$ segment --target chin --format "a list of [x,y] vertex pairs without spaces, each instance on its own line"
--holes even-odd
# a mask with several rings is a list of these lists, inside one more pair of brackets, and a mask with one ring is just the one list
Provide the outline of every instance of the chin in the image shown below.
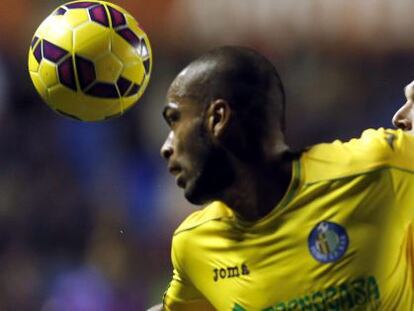
[[197,205],[203,205],[213,200],[209,199],[207,194],[199,189],[193,185],[188,185],[188,186],[184,188],[184,195],[187,200],[192,204]]
[[189,203],[193,204],[194,205],[203,205],[207,203],[208,203],[208,201],[192,195],[187,193],[185,193],[185,197]]

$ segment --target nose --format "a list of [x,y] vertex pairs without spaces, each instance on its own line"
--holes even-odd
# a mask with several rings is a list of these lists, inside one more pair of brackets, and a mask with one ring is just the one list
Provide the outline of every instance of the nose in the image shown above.
[[167,137],[165,141],[160,150],[160,156],[167,160],[172,156],[173,152],[173,148],[172,144],[173,140],[173,132],[171,131]]
[[410,117],[410,108],[408,104],[406,104],[400,108],[395,114],[392,120],[393,125],[398,128],[403,129],[401,130],[407,131],[412,129],[412,121]]

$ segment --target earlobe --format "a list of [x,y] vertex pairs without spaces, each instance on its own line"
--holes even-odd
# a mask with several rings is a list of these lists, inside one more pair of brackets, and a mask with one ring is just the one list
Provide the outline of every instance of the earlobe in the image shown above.
[[223,134],[228,125],[231,113],[230,107],[226,101],[222,99],[218,99],[211,102],[211,103],[208,109],[208,128],[211,134],[216,138],[220,138]]

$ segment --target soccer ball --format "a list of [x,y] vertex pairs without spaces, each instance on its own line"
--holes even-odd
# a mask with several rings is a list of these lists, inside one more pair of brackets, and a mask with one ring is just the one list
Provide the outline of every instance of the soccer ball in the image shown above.
[[94,121],[105,120],[122,114],[134,105],[142,95],[149,81],[152,67],[152,54],[148,37],[133,17],[121,7],[105,1],[73,1],[60,6],[49,16],[43,21],[35,33],[30,46],[28,58],[28,64],[30,76],[37,91],[47,104],[58,113],[81,121]]

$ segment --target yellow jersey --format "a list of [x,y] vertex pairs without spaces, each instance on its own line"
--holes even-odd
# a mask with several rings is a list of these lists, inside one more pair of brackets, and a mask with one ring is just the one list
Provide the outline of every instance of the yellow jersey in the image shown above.
[[189,216],[174,233],[172,245],[173,278],[164,296],[164,309],[176,311],[186,310],[253,311],[320,310],[414,310],[414,230],[412,226],[414,215],[414,137],[399,130],[365,130],[360,139],[316,145],[303,153],[293,164],[292,180],[285,196],[268,215],[256,222],[247,222],[238,218],[229,207],[220,202],[215,202]]

